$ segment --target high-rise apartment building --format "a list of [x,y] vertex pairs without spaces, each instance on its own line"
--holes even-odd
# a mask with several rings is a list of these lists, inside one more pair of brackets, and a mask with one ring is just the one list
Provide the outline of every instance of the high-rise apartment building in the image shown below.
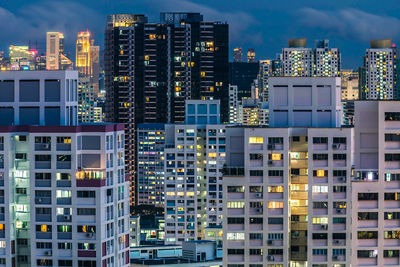
[[281,57],[282,63],[282,76],[303,77],[307,76],[328,77],[340,77],[341,59],[339,48],[329,48],[329,40],[316,40],[314,49],[306,47],[306,38],[290,39],[289,42],[289,48],[283,48]]
[[233,62],[243,62],[243,51],[242,47],[235,47],[233,50]]
[[269,77],[278,76],[282,76],[281,60],[277,59],[273,60],[260,60],[259,65],[260,63],[260,67],[257,80],[258,92],[258,97],[261,101],[266,102],[268,102],[269,96],[269,90],[268,81]]
[[84,77],[80,76],[78,80],[78,121],[81,123],[91,123],[95,122],[95,116],[94,112],[95,104],[95,97],[93,84],[90,81],[90,77]]
[[2,196],[0,200],[0,262],[4,266],[129,266],[129,212],[128,181],[125,177],[124,166],[124,129],[123,124],[77,125],[77,111],[78,101],[77,87],[78,73],[74,71],[32,71],[28,72],[0,72],[1,113],[0,120],[0,188]]
[[166,244],[174,244],[189,240],[205,239],[216,233],[215,238],[222,239],[222,170],[225,159],[225,125],[218,124],[219,108],[217,101],[187,101],[187,124],[176,124],[166,125],[165,142],[167,147],[164,151],[165,161],[165,240]]
[[366,49],[366,53],[364,59],[364,64],[360,71],[360,83],[359,87],[360,93],[360,99],[398,99],[399,93],[397,88],[398,84],[397,78],[398,76],[398,69],[397,48],[392,44],[390,39],[384,39],[380,40],[370,40],[370,48]]
[[351,260],[351,266],[384,266],[399,265],[399,254],[400,216],[398,202],[400,171],[400,164],[398,150],[399,146],[400,120],[400,114],[399,101],[355,101],[355,126],[354,147],[355,151],[354,170],[354,176],[352,182],[352,224],[351,228],[352,236],[351,245],[352,249]]
[[[340,128],[336,123],[341,121],[341,113],[336,111],[340,97],[340,78],[277,78],[270,79],[270,103],[271,128],[233,127],[226,127],[226,164],[223,177],[223,204],[224,265],[229,267],[254,266],[350,266],[351,258],[351,215],[350,208],[351,192],[350,188],[353,160],[353,128]],[[274,120],[281,116],[280,112],[287,112],[286,106],[293,102],[297,107],[289,117],[297,118],[282,125],[280,120]],[[314,118],[320,117],[322,107],[326,107],[335,118],[325,119],[323,125],[313,124]],[[312,113],[307,115],[304,110],[296,110],[301,106]],[[300,114],[307,118],[308,123],[304,124]],[[293,96],[301,92],[302,97]],[[274,109],[278,105],[282,109]]]
[[256,62],[255,58],[256,54],[255,53],[255,49],[253,48],[248,48],[247,53],[247,63],[252,63]]
[[[228,25],[223,23],[203,21],[203,17],[198,13],[162,13],[160,23],[148,23],[146,17],[142,15],[112,15],[107,18],[105,60],[105,84],[107,89],[106,116],[107,121],[121,122],[126,124],[126,144],[128,153],[127,158],[128,173],[132,176],[132,203],[135,203],[134,194],[135,190],[133,177],[134,171],[134,145],[135,123],[144,123],[167,122],[176,123],[185,121],[185,99],[220,99],[222,113],[227,115],[223,119],[227,121],[228,107]],[[127,42],[130,38],[135,42]]]
[[49,70],[57,70],[61,69],[61,56],[64,51],[64,37],[63,33],[59,32],[47,32],[46,47],[46,69]]
[[160,207],[164,207],[164,183],[165,176],[164,165],[165,155],[164,157],[165,141],[165,124],[138,124],[137,131],[137,205],[150,205]]

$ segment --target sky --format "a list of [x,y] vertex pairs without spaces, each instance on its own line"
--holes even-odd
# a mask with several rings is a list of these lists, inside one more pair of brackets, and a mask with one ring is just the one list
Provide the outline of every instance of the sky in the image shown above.
[[66,50],[74,53],[77,32],[87,29],[94,33],[95,43],[102,46],[104,41],[104,28],[107,14],[123,13],[144,14],[148,16],[150,22],[159,22],[159,12],[178,11],[199,12],[204,15],[205,20],[229,22],[230,31],[230,50],[240,45],[244,50],[255,47],[257,59],[275,58],[276,54],[280,52],[282,47],[287,47],[287,39],[303,37],[307,38],[307,47],[313,47],[315,39],[329,39],[331,47],[339,47],[342,54],[342,68],[356,68],[362,64],[362,57],[371,39],[391,38],[396,45],[400,38],[400,2],[396,0],[377,1],[373,0],[337,0],[333,1],[319,0],[184,0],[14,0],[0,0],[0,50],[6,50],[9,45],[25,45],[38,43],[39,50],[44,51],[45,47],[45,36],[47,31],[60,31],[64,33]]

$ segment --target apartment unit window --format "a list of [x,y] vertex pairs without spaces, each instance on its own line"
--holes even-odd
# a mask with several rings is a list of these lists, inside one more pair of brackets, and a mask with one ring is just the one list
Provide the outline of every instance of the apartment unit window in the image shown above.
[[270,218],[272,217],[268,218],[268,224],[283,224],[283,218]]
[[346,186],[333,186],[333,191],[334,193],[339,192],[346,192]]
[[396,141],[396,142],[400,141],[400,134],[385,134],[385,141]]
[[387,258],[399,258],[400,252],[399,254],[399,250],[384,250],[384,254],[383,256]]
[[40,180],[51,180],[51,173],[35,173],[35,179]]
[[249,239],[252,240],[262,240],[263,238],[263,234],[261,233],[250,233],[249,235]]
[[396,192],[392,193],[384,193],[384,200],[400,200],[400,194]]
[[62,243],[58,243],[58,249],[60,249],[71,250],[72,248],[72,243],[66,242]]
[[284,192],[284,187],[282,186],[268,186],[268,192],[273,193],[280,193]]
[[268,176],[273,177],[282,177],[283,175],[283,170],[269,170],[268,172]]
[[35,144],[50,144],[51,142],[51,137],[35,137]]
[[328,186],[312,186],[312,192],[315,193],[328,193]]
[[326,170],[313,170],[313,176],[316,177],[326,177],[328,175],[328,171]]
[[263,159],[263,155],[261,154],[250,154],[249,157],[250,155],[250,160],[262,160]]
[[292,139],[293,142],[300,142],[300,136],[293,136]]
[[78,243],[78,249],[81,250],[95,250],[96,248],[96,244],[94,243]]
[[400,212],[385,212],[384,215],[384,219],[387,220],[400,220]]
[[340,217],[334,217],[333,220],[333,224],[345,224],[346,222],[346,218]]
[[58,260],[58,266],[73,266],[72,264],[72,260]]
[[328,138],[326,137],[313,137],[313,144],[327,144],[328,142]]
[[376,258],[377,256],[377,251],[375,250],[358,250],[357,253],[357,258]]
[[384,234],[384,238],[387,239],[400,239],[400,231],[385,231]]
[[36,244],[36,248],[39,249],[51,249],[52,247],[52,243],[50,242],[37,242]]
[[40,161],[38,162],[43,161],[51,161],[51,155],[35,155],[35,161]]
[[333,176],[336,177],[345,177],[346,175],[346,170],[333,170]]
[[400,181],[400,174],[396,174],[392,173],[393,174],[389,173],[386,173],[385,176],[385,181]]
[[332,239],[346,239],[346,233],[332,233]]
[[228,201],[227,204],[227,208],[244,208],[245,204],[243,201]]
[[228,255],[244,255],[244,249],[228,249]]
[[96,262],[97,261],[91,261],[87,260],[83,261],[84,260],[78,260],[78,267],[97,267]]
[[312,255],[327,255],[327,249],[312,249]]
[[249,254],[252,255],[262,255],[262,249],[249,249]]
[[313,154],[313,160],[328,160],[328,154]]
[[328,218],[326,217],[313,217],[312,222],[314,224],[328,224]]
[[37,266],[53,266],[53,262],[52,260],[42,259],[38,259],[37,262]]
[[69,173],[57,173],[56,175],[56,179],[59,180],[71,180],[71,174]]
[[324,209],[328,208],[328,202],[313,202],[313,208],[319,209],[323,208]]
[[39,232],[51,232],[52,230],[52,226],[50,225],[36,225],[36,231]]
[[263,176],[263,170],[250,170],[250,176]]
[[263,144],[263,137],[249,137],[249,144]]
[[279,208],[283,208],[283,206],[284,206],[282,201],[270,201],[268,204],[268,208],[272,209]]
[[242,233],[227,233],[227,240],[244,240],[244,235],[246,234]]
[[268,236],[268,240],[283,240],[283,233],[269,233]]
[[96,226],[80,225],[78,225],[77,228],[77,232],[84,233],[95,233],[96,231]]
[[77,191],[77,197],[80,198],[95,198],[96,196],[95,191]]
[[400,154],[385,154],[385,161],[387,162],[396,161],[400,161]]
[[268,249],[268,255],[283,255],[283,249]]
[[249,223],[252,224],[262,224],[263,222],[263,218],[255,217],[251,217],[253,218],[249,218]]
[[250,186],[249,189],[250,192],[253,193],[262,193],[263,191],[263,187],[261,186]]
[[376,231],[358,231],[358,234],[357,235],[358,239],[377,239],[378,237],[378,232]]
[[332,251],[332,255],[345,255],[346,250],[344,249],[333,249]]
[[347,156],[346,158],[346,154],[333,154],[333,159],[336,160],[346,160]]
[[241,193],[244,193],[245,189],[244,186],[228,186],[227,190],[228,192],[239,193],[237,192]]
[[378,200],[378,193],[358,193],[358,200]]
[[57,232],[72,232],[72,226],[70,225],[58,225],[57,228]]
[[326,233],[313,233],[312,238],[313,239],[319,240],[323,239],[321,240],[326,240],[328,238],[328,234]]
[[96,209],[92,208],[77,208],[77,215],[81,215],[85,216],[92,215],[96,215]]
[[385,112],[385,121],[400,121],[400,112]]
[[333,139],[333,143],[336,144],[346,144],[346,137],[334,137]]
[[227,219],[227,223],[230,224],[244,224],[244,218],[238,217],[228,217]]

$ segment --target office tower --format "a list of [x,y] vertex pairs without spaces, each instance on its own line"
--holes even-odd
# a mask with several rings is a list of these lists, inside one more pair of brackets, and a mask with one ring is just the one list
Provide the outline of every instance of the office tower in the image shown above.
[[78,73],[74,71],[30,71],[28,72],[0,72],[0,97],[3,101],[1,105],[0,126],[0,170],[2,197],[0,202],[1,222],[0,231],[1,263],[5,266],[129,266],[129,219],[128,182],[125,178],[124,167],[123,124],[77,125],[77,87]]
[[211,233],[217,234],[217,238],[222,238],[222,186],[221,172],[225,159],[225,125],[218,124],[219,108],[218,101],[189,100],[187,104],[187,124],[167,124],[165,136],[166,149],[164,150],[165,164],[165,244],[180,244],[184,241],[191,240],[204,239]]
[[61,55],[64,51],[64,37],[63,33],[57,32],[47,32],[46,49],[46,69],[49,70],[57,70],[61,69]]
[[242,47],[237,47],[233,49],[233,61],[236,62],[243,62],[243,51]]
[[27,46],[15,46],[11,45],[9,48],[9,53],[11,68],[11,70],[35,70],[36,68],[36,61],[37,51],[33,49],[29,49],[29,47]]
[[316,40],[314,49],[306,47],[306,38],[289,39],[289,48],[283,48],[281,57],[282,61],[282,73],[284,76],[299,77],[315,76],[320,77],[340,77],[341,59],[339,48],[329,48],[329,40]]
[[97,97],[99,93],[99,87],[100,67],[99,57],[100,53],[100,46],[96,46],[92,45],[90,48],[91,70],[91,82],[93,85],[95,97],[97,98]]
[[339,77],[340,75],[341,60],[341,56],[340,52],[338,48],[329,48],[329,40],[316,40],[315,43],[314,55],[315,65],[314,75],[318,77]]
[[301,38],[297,39],[289,39],[289,48],[282,48],[282,74],[285,76],[291,76],[293,77],[298,76],[302,77],[307,76],[313,76],[313,66],[314,56],[313,52],[311,48],[306,48],[306,38]]
[[255,50],[253,48],[249,48],[247,51],[247,63],[254,63],[255,61]]
[[269,117],[269,123],[270,127],[341,127],[342,114],[340,78],[336,77],[269,77],[269,108],[270,112]]
[[[296,120],[301,120],[300,116],[292,114],[297,118],[284,126],[270,128],[226,127],[226,165],[223,176],[224,220],[223,224],[224,242],[224,266],[309,266],[349,266],[351,258],[350,246],[351,234],[350,189],[352,169],[353,128],[339,128],[334,123],[327,125],[299,125]],[[311,112],[311,116],[300,113],[306,117],[316,118],[320,116],[318,108],[312,110],[311,106],[332,106],[333,111],[338,102],[332,95],[340,95],[340,80],[336,78],[283,78],[282,83],[278,83],[279,77],[270,79],[271,90],[270,101],[281,104],[283,111],[291,99],[297,99],[291,92],[290,86],[283,86],[283,82],[301,86],[294,86],[293,91],[298,90],[308,98],[300,100]],[[270,108],[270,116],[276,119],[280,110]],[[340,120],[340,114],[333,113],[338,118],[329,120],[333,122]],[[317,98],[320,103],[311,103],[316,94]],[[272,126],[277,126],[273,120]],[[304,90],[312,92],[306,94]],[[283,95],[278,95],[277,90]]]
[[80,32],[77,34],[76,49],[75,63],[76,69],[77,69],[80,76],[83,76],[90,77],[92,73],[91,72],[91,46],[93,42],[91,38],[91,34],[88,30],[84,32]]
[[[204,21],[199,13],[162,13],[160,23],[148,23],[146,17],[142,15],[114,15],[108,16],[106,32],[105,67],[105,87],[107,88],[106,117],[108,121],[121,122],[126,124],[127,151],[133,155],[127,155],[127,168],[134,168],[134,136],[135,123],[176,123],[185,121],[185,99],[220,99],[225,121],[228,121],[228,54],[228,24]],[[126,172],[132,175],[132,203],[134,203],[134,169],[130,169]],[[136,40],[126,44],[127,39]]]
[[239,113],[241,101],[239,101],[238,94],[238,86],[236,85],[229,85],[229,108],[230,106],[229,113],[229,123],[240,123],[240,117]]
[[230,62],[229,65],[229,84],[238,86],[238,100],[242,102],[242,98],[251,98],[251,89],[253,81],[257,78],[259,71],[259,63],[257,62],[248,63],[244,62]]
[[352,266],[387,266],[399,264],[399,235],[400,231],[398,202],[400,169],[398,152],[400,127],[399,120],[400,116],[399,101],[355,101],[355,126],[354,145],[355,149],[354,174],[352,182],[352,240],[348,240],[352,243]]
[[399,95],[397,88],[397,76],[398,69],[397,48],[392,44],[390,39],[384,39],[380,40],[370,40],[370,48],[366,49],[363,66],[360,70],[360,99],[397,99]]
[[79,123],[91,123],[95,122],[95,113],[94,115],[95,101],[94,88],[92,83],[90,81],[90,77],[84,77],[80,76],[78,80],[78,119]]
[[138,190],[137,201],[137,205],[150,205],[158,207],[164,207],[164,181],[165,177],[164,166],[165,131],[165,124],[152,124],[148,123],[146,124],[138,124],[137,131],[137,186]]
[[221,104],[222,121],[228,122],[229,100],[228,93],[229,81],[229,77],[228,73],[229,69],[228,28],[228,24],[219,22],[203,21],[203,16],[198,13],[161,13],[161,23],[167,25],[171,32],[171,49],[169,52],[172,57],[171,62],[171,71],[174,83],[171,87],[171,117],[170,122],[175,123],[184,122],[185,110],[185,100],[190,99],[219,99]]

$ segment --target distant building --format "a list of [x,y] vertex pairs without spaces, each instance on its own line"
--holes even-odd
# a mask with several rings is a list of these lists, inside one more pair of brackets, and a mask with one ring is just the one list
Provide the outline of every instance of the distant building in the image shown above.
[[243,51],[242,47],[237,47],[233,49],[233,61],[236,62],[243,62]]
[[396,47],[391,43],[391,39],[384,39],[380,40],[370,40],[370,48],[366,49],[363,66],[360,70],[360,83],[359,87],[360,93],[360,99],[399,99],[400,95],[398,77],[399,67],[398,51]]
[[78,121],[81,123],[91,123],[95,122],[95,113],[94,115],[95,102],[94,89],[89,77],[79,77],[78,84]]
[[10,66],[11,70],[35,70],[36,68],[36,63],[37,51],[33,49],[29,49],[29,47],[27,46],[15,46],[11,45],[9,48]]
[[238,86],[238,98],[240,102],[244,98],[251,98],[251,90],[252,82],[257,78],[259,71],[259,62],[253,62],[249,63],[245,62],[230,62],[229,65],[229,84]]
[[60,70],[61,68],[61,56],[64,52],[64,37],[63,33],[57,32],[47,32],[46,49],[46,69],[49,70]]
[[340,75],[341,79],[341,99],[344,100],[358,100],[359,96],[359,78],[358,74],[360,73],[354,71],[350,69],[351,70],[342,70]]
[[255,50],[254,48],[249,48],[247,51],[247,63],[252,63],[256,62],[255,57],[256,57]]

